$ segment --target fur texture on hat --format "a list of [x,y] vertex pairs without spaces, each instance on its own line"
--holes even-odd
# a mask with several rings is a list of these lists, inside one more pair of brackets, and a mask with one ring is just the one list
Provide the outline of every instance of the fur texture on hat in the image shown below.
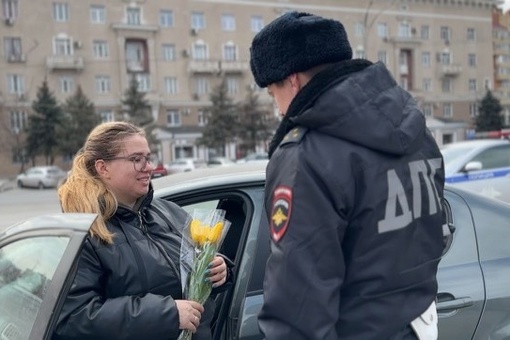
[[291,74],[308,70],[322,64],[352,59],[352,50],[344,26],[338,21],[302,12],[289,12],[276,19],[265,27],[254,37],[250,51],[251,56],[250,63],[252,73],[258,86],[263,88],[269,85],[283,80]]

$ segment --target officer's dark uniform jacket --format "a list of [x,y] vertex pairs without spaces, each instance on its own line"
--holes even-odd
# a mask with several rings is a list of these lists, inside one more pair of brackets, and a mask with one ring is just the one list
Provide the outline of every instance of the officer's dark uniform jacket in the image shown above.
[[[188,216],[185,211],[173,203],[159,199],[152,199],[152,190],[140,200],[134,210],[121,206],[107,223],[108,228],[115,233],[113,245],[107,245],[94,238],[87,239],[82,252],[76,276],[62,310],[54,339],[177,339],[179,332],[179,315],[174,299],[182,299],[179,259],[181,239],[180,232],[187,221]],[[211,339],[210,324],[214,309],[214,301],[210,299],[206,302],[199,329],[192,339]]]
[[434,301],[437,292],[436,271],[442,251],[443,223],[442,205],[444,174],[440,151],[426,127],[424,117],[413,98],[396,83],[382,63],[373,64],[364,60],[351,60],[334,65],[314,77],[295,97],[275,137],[277,148],[272,155],[267,169],[266,204],[273,239],[264,288],[264,304],[259,317],[259,327],[268,340],[281,339],[350,339],[355,340],[392,339]]

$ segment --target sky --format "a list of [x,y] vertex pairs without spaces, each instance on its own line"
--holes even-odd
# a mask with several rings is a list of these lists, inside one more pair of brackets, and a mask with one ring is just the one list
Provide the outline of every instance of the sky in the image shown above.
[[510,0],[504,0],[503,9],[505,12],[510,9]]

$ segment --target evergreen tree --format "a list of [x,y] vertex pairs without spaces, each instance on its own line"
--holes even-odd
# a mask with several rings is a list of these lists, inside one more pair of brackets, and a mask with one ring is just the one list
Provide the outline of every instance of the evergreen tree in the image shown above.
[[493,96],[492,92],[489,89],[486,94],[482,99],[479,108],[479,113],[475,120],[476,130],[479,132],[497,130],[503,129],[503,117],[501,113],[503,108],[502,107],[499,100]]
[[150,106],[145,97],[145,93],[139,91],[139,83],[135,77],[133,76],[130,81],[129,86],[124,93],[124,97],[122,101],[122,104],[125,109],[128,121],[140,127],[144,128],[149,145],[153,152],[157,150],[156,146],[158,142],[153,133],[154,129],[156,128],[156,124],[152,115]]
[[31,159],[33,164],[35,163],[35,157],[39,155],[45,156],[46,165],[53,165],[55,157],[59,149],[59,137],[56,130],[62,125],[64,117],[61,108],[53,94],[49,88],[46,80],[44,80],[41,86],[38,88],[36,100],[33,101],[32,106],[33,113],[29,118],[27,133],[26,148],[27,156]]
[[269,105],[263,105],[259,100],[257,93],[249,86],[245,100],[241,103],[239,113],[238,137],[240,138],[241,142],[240,146],[243,151],[243,154],[256,151],[256,146],[262,142],[267,141],[277,128],[278,122],[272,111],[272,107]]
[[89,133],[96,125],[100,123],[100,118],[95,111],[94,105],[83,92],[81,87],[79,85],[76,92],[66,100],[63,106],[64,115],[65,119],[59,134],[61,137],[61,150],[63,154],[72,156],[82,147]]
[[196,142],[200,145],[204,145],[211,149],[214,149],[218,155],[225,156],[225,144],[233,141],[236,136],[235,109],[235,106],[232,99],[228,96],[226,83],[224,79],[220,85],[213,90],[210,96],[212,104],[208,113],[207,118],[208,122],[203,132],[202,137]]

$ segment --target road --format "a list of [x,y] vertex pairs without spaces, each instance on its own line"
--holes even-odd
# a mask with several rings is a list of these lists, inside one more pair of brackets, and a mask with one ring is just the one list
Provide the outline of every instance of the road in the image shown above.
[[13,224],[30,218],[36,216],[47,214],[59,213],[61,211],[57,195],[56,189],[46,189],[42,190],[32,189],[22,189],[14,188],[16,189],[0,192],[0,231]]

